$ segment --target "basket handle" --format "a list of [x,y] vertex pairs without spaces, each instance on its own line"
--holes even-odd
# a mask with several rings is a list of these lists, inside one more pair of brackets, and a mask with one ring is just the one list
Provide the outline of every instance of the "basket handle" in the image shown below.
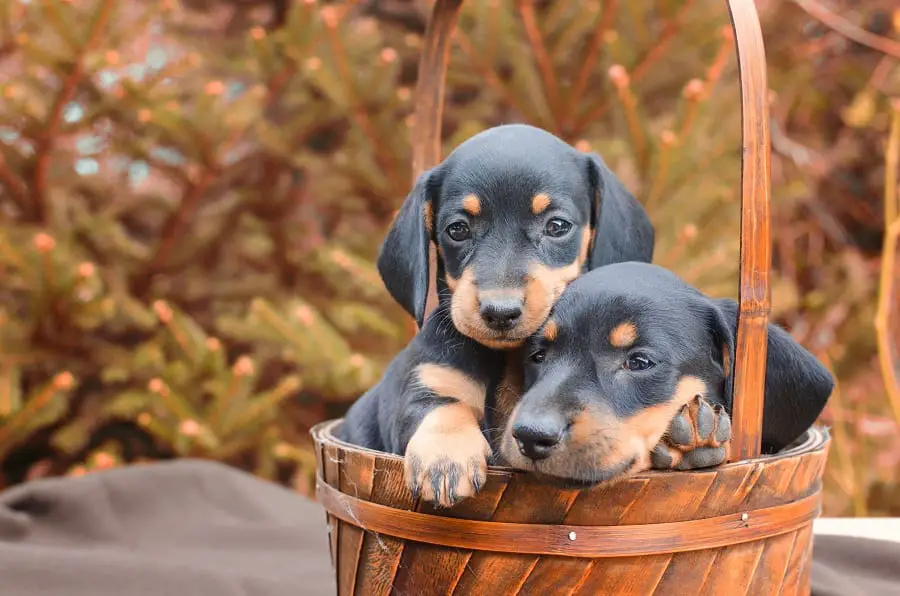
[[[760,455],[768,324],[771,298],[769,279],[771,264],[770,215],[770,137],[766,61],[761,28],[753,0],[726,0],[736,44],[741,94],[741,116],[742,126],[739,291],[739,311],[733,379],[734,386],[732,460],[752,459]],[[462,0],[436,0],[426,31],[419,64],[412,135],[412,167],[413,177],[438,164],[441,158],[441,125],[443,114],[445,82],[452,36]],[[435,278],[436,250],[431,245],[429,293],[426,304],[426,316],[437,304]]]

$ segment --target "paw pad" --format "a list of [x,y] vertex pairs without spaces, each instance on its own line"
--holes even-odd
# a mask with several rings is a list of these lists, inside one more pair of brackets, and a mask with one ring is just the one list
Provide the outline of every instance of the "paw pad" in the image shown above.
[[728,458],[731,435],[731,420],[724,408],[717,404],[711,404],[698,395],[692,402],[684,406],[670,424],[669,430],[658,445],[651,451],[651,466],[655,469],[689,470],[716,466],[722,464]]

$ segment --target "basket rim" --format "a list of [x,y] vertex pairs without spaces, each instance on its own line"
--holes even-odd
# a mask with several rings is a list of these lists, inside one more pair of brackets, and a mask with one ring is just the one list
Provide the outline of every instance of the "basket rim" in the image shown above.
[[[636,479],[657,477],[669,474],[705,474],[716,473],[720,470],[772,462],[824,450],[830,442],[830,433],[828,427],[813,425],[789,447],[775,454],[763,455],[750,459],[733,461],[709,468],[685,471],[646,470],[630,477]],[[344,418],[334,418],[317,423],[309,430],[315,442],[334,445],[343,449],[371,455],[384,460],[392,461],[402,464],[404,458],[398,455],[363,447],[341,440],[334,435],[333,431],[343,422]],[[528,472],[505,466],[490,465],[487,471],[488,476],[510,478],[518,474],[528,474]],[[316,458],[320,456],[317,449]]]

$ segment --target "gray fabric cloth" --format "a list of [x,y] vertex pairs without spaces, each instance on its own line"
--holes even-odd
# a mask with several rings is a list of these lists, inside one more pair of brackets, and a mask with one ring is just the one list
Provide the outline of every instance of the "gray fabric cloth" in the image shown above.
[[[233,468],[205,461],[181,460],[100,472],[79,478],[54,478],[30,482],[0,493],[0,596],[331,596],[335,591],[323,511],[317,504],[290,491]],[[815,541],[812,580],[814,596],[900,596],[900,544],[837,536],[818,536]]]
[[843,536],[818,535],[814,538],[812,577],[812,596],[900,596],[900,543]]
[[317,504],[284,488],[220,464],[190,459],[105,471],[78,478],[43,479],[10,488],[0,494],[0,596],[314,596],[335,594],[324,512]]

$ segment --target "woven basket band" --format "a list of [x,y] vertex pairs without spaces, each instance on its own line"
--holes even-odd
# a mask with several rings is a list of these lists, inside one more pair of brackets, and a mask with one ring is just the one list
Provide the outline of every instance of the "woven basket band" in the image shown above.
[[578,526],[511,523],[470,520],[432,515],[385,506],[342,493],[317,476],[317,499],[329,514],[363,530],[407,540],[455,548],[495,552],[591,558],[653,555],[716,548],[769,538],[790,532],[809,524],[819,515],[821,498],[819,490],[808,496],[790,503],[731,514],[678,522],[612,526]]

